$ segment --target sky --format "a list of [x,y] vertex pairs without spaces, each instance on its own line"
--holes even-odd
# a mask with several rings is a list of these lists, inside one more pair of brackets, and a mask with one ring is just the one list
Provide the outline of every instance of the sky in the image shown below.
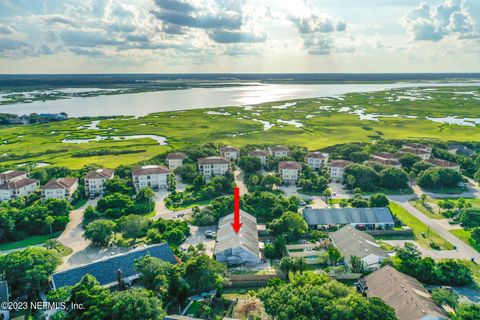
[[358,72],[480,72],[480,0],[217,0],[0,0],[0,73],[207,73]]

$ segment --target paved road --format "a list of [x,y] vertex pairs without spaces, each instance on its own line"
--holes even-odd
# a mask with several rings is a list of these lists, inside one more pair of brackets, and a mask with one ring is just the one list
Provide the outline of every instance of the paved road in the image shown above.
[[[480,261],[480,254],[474,249],[453,235],[447,230],[444,228],[443,223],[429,217],[424,214],[409,203],[411,196],[389,196],[389,199],[397,203],[404,208],[410,212],[410,213],[439,234],[441,236],[448,241],[453,245],[456,246],[458,252],[462,258],[467,259],[474,257],[476,261]],[[458,258],[458,255],[455,253],[451,258]]]

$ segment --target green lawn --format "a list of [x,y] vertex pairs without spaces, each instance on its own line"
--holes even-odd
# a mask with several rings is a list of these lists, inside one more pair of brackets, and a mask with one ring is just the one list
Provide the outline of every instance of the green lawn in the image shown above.
[[465,243],[469,245],[476,250],[480,252],[480,246],[474,243],[471,237],[471,233],[469,230],[461,229],[457,229],[455,230],[450,230],[449,232],[451,233],[461,240]]
[[31,236],[23,240],[14,242],[4,243],[0,244],[0,250],[10,250],[29,246],[42,244],[49,239],[57,237],[62,232],[57,232],[52,235],[45,235]]
[[[466,203],[468,203],[472,205],[472,207],[480,208],[480,198],[462,198],[464,199]],[[439,201],[443,200],[447,200],[451,201],[455,203],[457,202],[459,198],[437,198],[433,199],[429,199],[429,201],[431,201],[438,205]]]
[[186,205],[175,206],[171,205],[167,205],[168,210],[179,211],[197,206],[203,206],[208,205],[211,203],[212,199],[208,199],[210,200],[205,200],[199,201]]
[[[431,249],[430,244],[432,242],[436,244],[445,250],[453,250],[453,245],[451,244],[434,231],[428,228],[429,227],[419,220],[398,204],[393,202],[390,202],[389,208],[396,217],[406,225],[408,225],[412,230],[416,238],[416,242],[426,249]],[[426,238],[422,236],[422,233],[428,236]]]
[[[434,219],[445,219],[445,217],[440,214],[432,209],[434,208],[429,208],[425,206],[421,200],[410,200],[410,203],[416,208],[427,216]],[[428,201],[427,204],[428,206]]]

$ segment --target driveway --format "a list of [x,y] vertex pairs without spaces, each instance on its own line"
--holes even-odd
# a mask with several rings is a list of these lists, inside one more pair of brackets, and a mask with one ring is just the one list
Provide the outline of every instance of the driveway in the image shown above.
[[238,169],[234,171],[234,176],[236,185],[239,189],[240,193],[241,196],[249,192],[244,182],[244,172],[239,169]]
[[413,243],[418,250],[423,256],[427,256],[436,259],[466,259],[458,250],[432,250],[426,249],[418,245],[414,241],[408,240],[383,240],[381,241],[396,247],[403,248],[405,243]]
[[215,239],[207,239],[205,235],[205,231],[209,230],[216,231],[217,228],[216,225],[208,226],[196,226],[190,225],[190,231],[191,235],[187,237],[186,241],[182,245],[183,248],[187,248],[191,246],[195,246],[202,243],[205,247],[205,253],[210,256],[214,256],[213,255],[215,244]]
[[73,249],[74,253],[75,252],[85,249],[91,243],[83,238],[84,231],[82,223],[85,209],[89,206],[97,207],[96,206],[99,199],[97,198],[92,200],[88,200],[87,203],[78,209],[72,210],[69,215],[70,220],[62,234],[56,239],[62,243],[62,244]]

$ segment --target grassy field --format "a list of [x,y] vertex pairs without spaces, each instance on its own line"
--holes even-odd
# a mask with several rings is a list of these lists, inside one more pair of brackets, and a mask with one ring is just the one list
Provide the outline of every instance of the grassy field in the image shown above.
[[[473,97],[462,92],[480,92],[478,87],[460,88],[451,88],[390,90],[365,94],[358,93],[348,94],[340,98],[322,98],[297,100],[295,106],[281,107],[285,102],[273,102],[256,105],[250,108],[240,107],[230,107],[157,113],[138,118],[124,117],[102,120],[95,130],[82,127],[89,124],[91,120],[72,119],[60,122],[25,126],[0,127],[0,166],[7,166],[43,162],[77,169],[94,162],[109,167],[115,167],[121,164],[132,164],[180,146],[209,142],[226,143],[240,146],[253,143],[294,144],[313,149],[318,149],[345,142],[367,142],[380,139],[419,139],[469,141],[480,140],[480,127],[449,125],[428,120],[424,117],[458,116],[462,117],[478,117],[480,106]],[[63,139],[92,139],[97,136],[118,138],[133,135],[157,135],[167,138],[167,145],[159,145],[157,141],[149,138],[122,140],[110,139],[79,144],[62,142]],[[86,150],[99,152],[105,150],[130,153],[81,156]],[[371,112],[377,114],[376,120],[362,120],[355,112]],[[259,120],[270,122],[274,126],[267,130]],[[295,120],[297,125],[284,123],[277,120],[288,121]],[[414,95],[417,101],[401,98]],[[385,117],[393,114],[403,117]],[[213,110],[223,114],[211,114]]]
[[57,232],[52,235],[47,235],[31,236],[23,240],[19,241],[0,244],[0,251],[6,250],[10,250],[24,247],[43,244],[45,242],[49,239],[57,237],[61,232]]
[[480,252],[480,246],[476,245],[473,241],[471,237],[471,233],[469,230],[461,229],[458,229],[454,230],[450,230],[449,232],[451,233],[461,240],[465,243],[469,245],[476,250]]
[[[408,225],[412,230],[414,234],[416,239],[415,239],[418,244],[427,249],[431,249],[430,244],[432,242],[436,244],[445,250],[453,250],[453,245],[443,238],[433,230],[429,230],[428,226],[419,220],[398,204],[391,202],[389,206],[390,209],[395,216],[406,225]],[[422,233],[429,236],[426,237],[422,236]]]
[[[410,200],[410,203],[416,208],[427,216],[434,219],[445,219],[445,217],[440,214],[432,207],[426,207],[421,200]],[[427,206],[431,200],[430,198],[428,201],[427,199]]]

